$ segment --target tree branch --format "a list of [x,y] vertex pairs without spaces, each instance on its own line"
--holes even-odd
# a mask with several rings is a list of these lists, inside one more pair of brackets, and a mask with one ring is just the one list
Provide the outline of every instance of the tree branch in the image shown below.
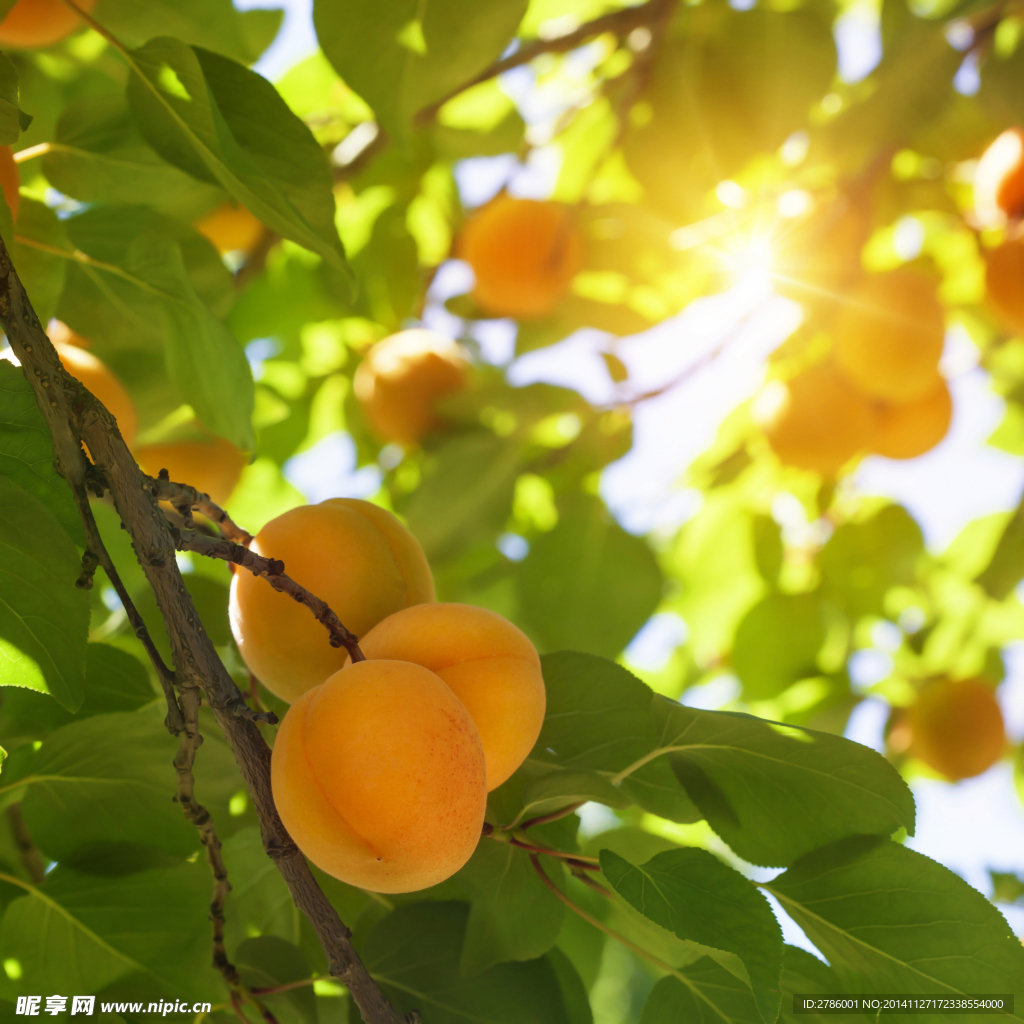
[[249,709],[200,622],[176,565],[174,538],[143,473],[136,464],[119,433],[113,416],[81,383],[67,373],[32,308],[3,240],[0,238],[0,321],[30,383],[53,439],[56,468],[72,487],[89,535],[91,514],[85,515],[79,497],[85,493],[88,466],[80,442],[85,441],[95,463],[103,472],[117,511],[127,531],[167,627],[179,690],[197,687],[207,699],[231,747],[258,813],[264,846],[285,879],[296,905],[308,916],[327,954],[331,973],[347,987],[367,1024],[407,1024],[418,1015],[402,1016],[390,1005],[354,950],[348,930],[312,876],[307,863],[282,824],[275,806],[270,783],[270,751],[255,721],[269,719]]
[[24,822],[21,811],[20,802],[12,804],[6,809],[6,813],[12,836],[19,853],[22,864],[34,885],[39,885],[45,880],[46,874],[42,859]]
[[609,31],[621,37],[638,27],[645,27],[660,20],[663,16],[665,8],[673,5],[675,0],[649,0],[638,6],[625,8],[597,18],[580,26],[573,31],[550,39],[538,39],[523,45],[515,52],[506,57],[494,62],[477,75],[450,92],[441,99],[420,110],[415,119],[417,125],[424,126],[435,117],[439,109],[452,98],[478,84],[498,76],[507,71],[527,63],[544,53],[566,52],[576,48],[592,38]]
[[161,470],[159,477],[150,479],[153,496],[160,500],[167,501],[172,504],[184,521],[187,529],[194,529],[191,512],[198,511],[217,525],[224,537],[247,548],[254,538],[247,531],[235,524],[226,511],[212,501],[208,495],[187,484],[171,482],[166,470]]
[[176,547],[180,550],[192,551],[213,558],[224,560],[247,569],[257,576],[263,577],[276,590],[307,606],[328,631],[332,648],[345,647],[354,663],[365,659],[355,636],[340,621],[337,616],[323,600],[310,592],[284,573],[284,563],[279,560],[260,556],[248,548],[229,540],[208,537],[193,530],[185,529],[177,532]]

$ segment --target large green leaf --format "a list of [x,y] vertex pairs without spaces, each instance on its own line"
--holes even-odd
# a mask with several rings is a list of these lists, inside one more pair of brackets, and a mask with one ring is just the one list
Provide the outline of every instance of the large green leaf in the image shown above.
[[458,969],[469,910],[464,904],[443,902],[419,902],[400,907],[380,921],[364,942],[361,953],[368,970],[400,1013],[418,1009],[424,1024],[569,1024],[557,973],[545,958],[519,963],[503,963],[473,977],[464,978]]
[[[565,914],[565,907],[538,877],[527,853],[507,843],[481,842],[470,860],[455,879],[472,900],[460,965],[463,974],[475,975],[501,962],[531,960],[546,953],[556,942]],[[562,868],[555,866],[556,880],[561,881]]]
[[748,986],[712,960],[706,957],[674,974],[662,978],[649,993],[639,1024],[761,1024],[762,1019]]
[[523,617],[546,650],[575,649],[611,657],[617,656],[656,609],[662,597],[662,578],[655,555],[645,541],[625,532],[616,524],[600,499],[581,497],[559,520],[558,526],[535,540],[516,577]]
[[315,0],[314,21],[321,47],[340,76],[372,106],[383,128],[400,139],[408,136],[414,114],[468,81],[499,56],[511,40],[526,9],[526,0],[396,0],[383,6],[370,0]]
[[793,995],[836,994],[844,989],[832,968],[804,949],[786,945],[784,950],[783,973],[782,977],[783,997],[780,1015],[780,1020],[793,1024],[807,1024],[811,1021],[816,1021],[820,1024],[829,1024],[829,1014],[803,1010],[799,1015],[793,1013]]
[[783,945],[781,931],[767,900],[741,875],[706,851],[692,848],[665,851],[637,867],[611,850],[602,850],[600,857],[602,870],[614,889],[638,911],[683,939],[737,954],[747,968],[757,1008],[766,1024],[773,1024],[779,1013]]
[[[233,952],[232,959],[246,985],[252,988],[274,988],[303,981],[311,977],[312,969],[304,954],[294,945],[277,936],[261,936],[245,940]],[[284,992],[261,997],[267,1004],[279,1024],[317,1024],[318,1017],[315,995],[310,985],[300,985]]]
[[44,325],[53,317],[65,282],[67,262],[53,251],[26,244],[21,240],[30,238],[52,249],[67,249],[67,240],[64,227],[50,207],[27,196],[23,196],[20,201],[17,230],[10,248],[12,258],[34,310]]
[[22,805],[24,818],[39,848],[55,860],[68,860],[77,853],[106,844],[122,842],[154,847],[183,857],[191,853],[198,844],[196,831],[172,800],[177,782],[172,763],[179,743],[163,727],[164,709],[156,705],[137,712],[121,712],[99,715],[67,725],[50,736],[37,753],[29,775],[21,781],[28,786]]
[[273,861],[266,854],[258,828],[247,828],[239,831],[223,843],[222,853],[232,886],[228,917],[229,927],[240,926],[241,934],[273,935],[297,944],[300,934],[300,913],[293,900],[284,880]]
[[26,129],[31,121],[20,108],[17,71],[9,57],[0,54],[0,145],[9,145],[16,142],[21,132]]
[[[1024,972],[1024,949],[998,910],[964,880],[940,864],[885,837],[862,836],[846,839],[809,854],[766,886],[830,962],[846,990],[941,995],[1019,992]],[[1024,1020],[1024,1011],[1017,1007],[1013,1019]]]
[[128,101],[140,133],[163,158],[200,180],[219,184],[271,229],[315,252],[341,270],[345,266],[343,250],[334,225],[334,203],[330,169],[324,153],[309,130],[290,110],[267,80],[227,58],[169,37],[158,37],[130,54],[134,71],[128,85]]
[[209,999],[217,980],[210,964],[209,912],[210,878],[208,866],[201,862],[168,869],[144,871],[126,876],[96,876],[79,873],[62,866],[55,869],[40,887],[29,887],[29,892],[9,905],[0,925],[0,957],[17,961],[22,972],[17,984],[20,993],[95,993],[121,978],[139,974],[152,998],[162,994]]
[[37,406],[34,391],[21,370],[5,360],[0,360],[0,476],[8,477],[43,504],[58,521],[73,541],[80,546],[85,547],[84,533],[72,493],[66,481],[55,471],[52,439],[44,419]]
[[79,556],[67,533],[46,506],[8,477],[0,477],[0,521],[4,525],[0,548],[0,685],[25,687],[52,695],[66,710],[75,711],[82,702],[89,609],[88,593],[75,586],[82,569]]
[[901,827],[914,832],[914,802],[909,789],[892,766],[879,753],[842,737],[807,729],[777,725],[745,714],[696,710],[660,697],[654,697],[654,713],[660,724],[659,753],[650,756],[669,756],[672,768],[707,821],[738,855],[755,864],[784,866],[813,849],[840,838],[859,833],[889,835]]

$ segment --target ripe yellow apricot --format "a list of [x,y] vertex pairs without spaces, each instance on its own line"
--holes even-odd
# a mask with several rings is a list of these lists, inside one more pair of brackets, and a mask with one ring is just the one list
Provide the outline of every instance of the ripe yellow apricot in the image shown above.
[[222,255],[229,252],[238,251],[248,254],[256,245],[264,232],[264,226],[246,207],[229,201],[221,204],[195,222],[194,228],[210,240]]
[[1009,217],[1017,217],[1024,209],[1024,129],[1013,127],[1001,133],[987,148],[978,162],[974,179],[974,201],[978,219],[985,224],[997,224]]
[[425,329],[410,329],[395,334],[372,346],[354,376],[355,394],[375,431],[386,440],[408,445],[415,443],[439,423],[434,407],[438,400],[463,388],[468,374],[468,365],[459,346],[452,340]]
[[834,351],[836,362],[855,384],[869,396],[896,403],[909,402],[921,397],[933,386],[943,348],[945,327],[943,310],[938,300],[934,282],[922,272],[904,268],[868,278],[848,295],[837,315],[834,327]]
[[978,776],[1003,757],[1007,744],[1003,716],[992,686],[978,679],[939,682],[924,690],[910,711],[909,720],[912,737],[910,748],[913,754],[936,771],[953,781]]
[[20,174],[11,148],[3,145],[0,149],[0,189],[9,208],[13,219],[16,223],[20,206]]
[[139,464],[148,475],[157,477],[162,469],[167,469],[171,481],[190,485],[210,496],[214,503],[224,507],[238,482],[248,460],[246,454],[225,439],[212,437],[208,440],[157,444],[140,447],[136,453]]
[[[0,23],[0,46],[25,48],[30,47],[45,47],[59,41],[74,32],[81,24],[81,18],[61,0],[18,0]],[[95,5],[95,0],[78,0],[79,6],[89,13]]]
[[377,892],[409,892],[437,884],[464,866],[480,839],[486,803],[486,770],[479,736],[470,714],[438,676],[417,664],[384,660],[362,662],[339,671],[301,696],[284,716],[273,746],[271,772],[273,795],[282,821],[303,853],[322,870],[349,884]]
[[481,308],[494,315],[525,319],[546,317],[564,297],[581,264],[582,242],[568,209],[557,203],[515,198],[502,194],[468,219],[459,238],[458,255],[471,265],[476,279],[474,298]]
[[786,382],[771,381],[754,400],[753,415],[775,453],[784,464],[832,476],[855,455],[870,448],[875,426],[875,413],[869,401],[833,366],[827,363],[813,366]]
[[894,459],[909,459],[924,454],[942,441],[948,431],[952,418],[952,398],[945,380],[940,377],[933,388],[921,398],[913,402],[898,405],[888,404],[880,405],[877,411],[877,424],[872,449],[877,454]]
[[124,387],[107,366],[85,348],[90,343],[59,321],[53,321],[48,329],[48,334],[65,369],[82,383],[107,409],[116,419],[120,433],[126,444],[130,447],[135,443],[138,423],[137,411],[133,400]]
[[[256,536],[251,548],[259,554],[284,561],[286,573],[318,597],[326,601],[345,626],[357,636],[363,636],[384,618],[410,605],[434,601],[434,585],[426,557],[412,534],[389,512],[369,502],[356,499],[338,498],[290,510],[267,524]],[[344,666],[347,652],[329,646],[327,632],[306,607],[275,591],[266,581],[240,569],[233,578],[229,611],[232,629],[242,657],[249,669],[279,698],[291,702]]]
[[1006,330],[1015,333],[1024,333],[1024,238],[1017,237],[1008,239],[998,246],[985,252],[986,273],[985,277],[987,301],[993,313]]
[[479,731],[486,759],[488,790],[493,790],[509,778],[533,748],[542,727],[547,702],[539,657],[532,643],[515,625],[492,611],[456,602],[414,605],[385,618],[359,642],[367,660],[388,659],[411,662],[426,667],[446,682],[470,713]]

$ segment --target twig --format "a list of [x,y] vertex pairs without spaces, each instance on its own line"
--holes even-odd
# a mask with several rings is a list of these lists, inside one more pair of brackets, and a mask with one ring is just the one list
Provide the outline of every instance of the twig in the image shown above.
[[13,803],[6,809],[6,813],[13,838],[23,865],[32,882],[37,885],[45,881],[46,873],[41,856],[23,820],[20,803]]
[[510,844],[527,851],[534,855],[542,854],[563,860],[569,865],[586,870],[600,870],[600,863],[598,859],[523,842],[514,836],[507,839]]
[[173,763],[178,776],[176,800],[181,806],[185,816],[197,830],[214,880],[210,911],[212,926],[213,964],[233,992],[241,987],[241,979],[236,968],[229,960],[224,941],[225,916],[224,911],[226,897],[231,888],[221,853],[221,844],[211,816],[206,808],[197,801],[195,796],[193,767],[198,750],[203,741],[198,724],[198,713],[201,701],[201,694],[196,687],[182,687],[179,698],[184,724],[179,743],[179,748]]
[[249,570],[255,575],[263,577],[276,590],[307,606],[328,631],[332,648],[344,647],[354,662],[365,660],[357,639],[340,621],[337,616],[322,599],[312,594],[284,572],[285,567],[282,561],[258,555],[250,549],[226,539],[219,539],[205,536],[193,530],[184,529],[177,531],[176,546],[178,550],[191,551],[213,558],[224,560]]
[[149,478],[151,482],[152,492],[157,499],[171,503],[185,522],[186,528],[193,529],[194,525],[191,519],[191,511],[198,511],[218,526],[223,536],[236,543],[248,547],[253,539],[252,535],[234,523],[226,511],[212,501],[209,495],[187,484],[171,482],[167,470],[161,470],[158,478]]
[[[4,243],[0,237],[0,322],[33,390],[54,442],[55,466],[71,486],[82,515],[90,548],[103,558],[92,537],[98,534],[86,501],[82,506],[87,472],[80,441],[85,441],[96,465],[103,469],[117,512],[128,533],[167,628],[179,687],[197,686],[208,701],[236,758],[259,818],[264,847],[281,872],[295,902],[311,922],[326,952],[331,974],[346,986],[367,1024],[411,1024],[419,1015],[401,1015],[390,1005],[352,946],[350,932],[317,884],[305,860],[281,822],[274,803],[270,780],[270,751],[256,723],[273,717],[250,710],[199,621],[176,564],[174,539],[144,476],[123,442],[112,415],[63,366],[30,303]],[[71,0],[64,1],[78,13],[85,13]]]
[[658,21],[662,16],[667,0],[649,0],[638,6],[625,8],[597,18],[582,25],[574,31],[549,39],[538,39],[523,45],[515,52],[507,57],[494,62],[474,77],[451,91],[441,99],[422,109],[415,117],[416,124],[424,125],[430,122],[442,106],[455,96],[478,84],[498,76],[511,69],[529,62],[544,53],[566,52],[576,48],[595,36],[610,32],[622,37],[634,29]]
[[550,823],[562,819],[575,811],[588,801],[577,801],[577,802],[555,811],[529,819],[517,826],[513,825],[505,826],[503,830],[509,830],[515,828],[524,831],[532,827]]

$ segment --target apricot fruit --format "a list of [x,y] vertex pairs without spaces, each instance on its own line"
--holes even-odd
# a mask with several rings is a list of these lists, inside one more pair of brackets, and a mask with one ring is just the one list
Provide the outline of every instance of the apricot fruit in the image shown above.
[[900,405],[884,404],[877,409],[876,429],[872,449],[875,453],[893,459],[910,459],[921,455],[938,445],[947,434],[952,418],[952,399],[946,381],[940,377],[930,391],[916,401]]
[[278,730],[272,753],[271,775],[273,795],[283,823],[303,853],[322,870],[348,884],[376,892],[395,893],[418,890],[439,883],[464,866],[480,839],[486,803],[486,771],[483,751],[473,719],[448,686],[435,673],[407,661],[364,661],[343,669],[299,697],[286,714]]
[[139,464],[148,475],[157,477],[162,469],[167,469],[171,481],[190,485],[209,496],[216,505],[224,506],[238,483],[248,459],[245,453],[233,444],[222,438],[212,437],[208,440],[173,442],[141,446],[135,454]]
[[47,332],[65,369],[85,386],[107,409],[115,418],[123,440],[130,447],[134,444],[137,432],[138,420],[136,406],[128,392],[105,364],[85,348],[90,343],[59,321],[53,321]]
[[195,229],[209,239],[222,255],[236,251],[248,253],[254,249],[263,234],[264,226],[246,207],[229,201],[221,204],[197,220],[193,225]]
[[1012,127],[1001,133],[988,147],[978,161],[973,183],[975,208],[979,221],[988,225],[997,224],[1009,217],[1017,217],[1024,209],[1024,128]]
[[468,373],[468,365],[458,344],[447,338],[425,329],[410,329],[392,335],[372,347],[357,370],[354,379],[355,394],[374,430],[386,440],[406,445],[414,444],[440,423],[434,408],[438,400],[464,388]]
[[[0,23],[0,46],[25,48],[34,47],[46,47],[63,39],[75,31],[82,24],[82,19],[61,0],[18,0]],[[78,0],[79,6],[89,13],[95,5],[95,0]]]
[[910,752],[937,772],[954,781],[979,775],[1002,758],[1007,745],[1003,716],[993,688],[979,678],[938,682],[921,692],[909,715],[911,735]]
[[474,299],[483,310],[493,315],[527,319],[548,316],[565,296],[572,280],[580,269],[582,258],[581,239],[568,208],[553,202],[514,198],[503,193],[470,217],[461,231],[456,253],[472,267],[475,277]]
[[[320,503],[292,509],[267,523],[252,542],[252,551],[284,562],[286,573],[329,605],[349,630],[360,638],[389,615],[411,605],[434,602],[434,584],[425,555],[414,537],[391,513],[367,501],[337,497]],[[306,607],[273,589],[266,581],[240,569],[233,577],[229,610],[232,630],[245,664],[273,694],[290,703],[344,666],[347,652],[330,646],[327,632]]]
[[985,252],[986,271],[985,275],[986,295],[989,306],[995,316],[1005,329],[1011,332],[1024,334],[1024,238],[1012,238]]
[[753,410],[754,419],[762,429],[771,447],[783,464],[832,476],[855,455],[870,448],[875,426],[875,412],[869,401],[832,364],[824,363],[809,368],[790,380],[770,382],[755,399]]
[[12,217],[12,221],[17,221],[20,204],[20,174],[11,148],[7,146],[0,146],[0,187]]
[[431,670],[447,683],[472,716],[480,735],[487,764],[488,790],[492,790],[507,780],[526,758],[540,734],[546,707],[546,697],[539,656],[532,643],[515,625],[492,611],[464,604],[438,603],[414,605],[387,617],[362,638],[359,646],[368,660],[387,659],[412,662]]
[[945,326],[944,315],[932,279],[920,271],[905,268],[869,277],[849,293],[836,316],[833,338],[835,361],[857,386],[871,397],[897,403],[908,402],[921,397],[933,386],[944,343]]

